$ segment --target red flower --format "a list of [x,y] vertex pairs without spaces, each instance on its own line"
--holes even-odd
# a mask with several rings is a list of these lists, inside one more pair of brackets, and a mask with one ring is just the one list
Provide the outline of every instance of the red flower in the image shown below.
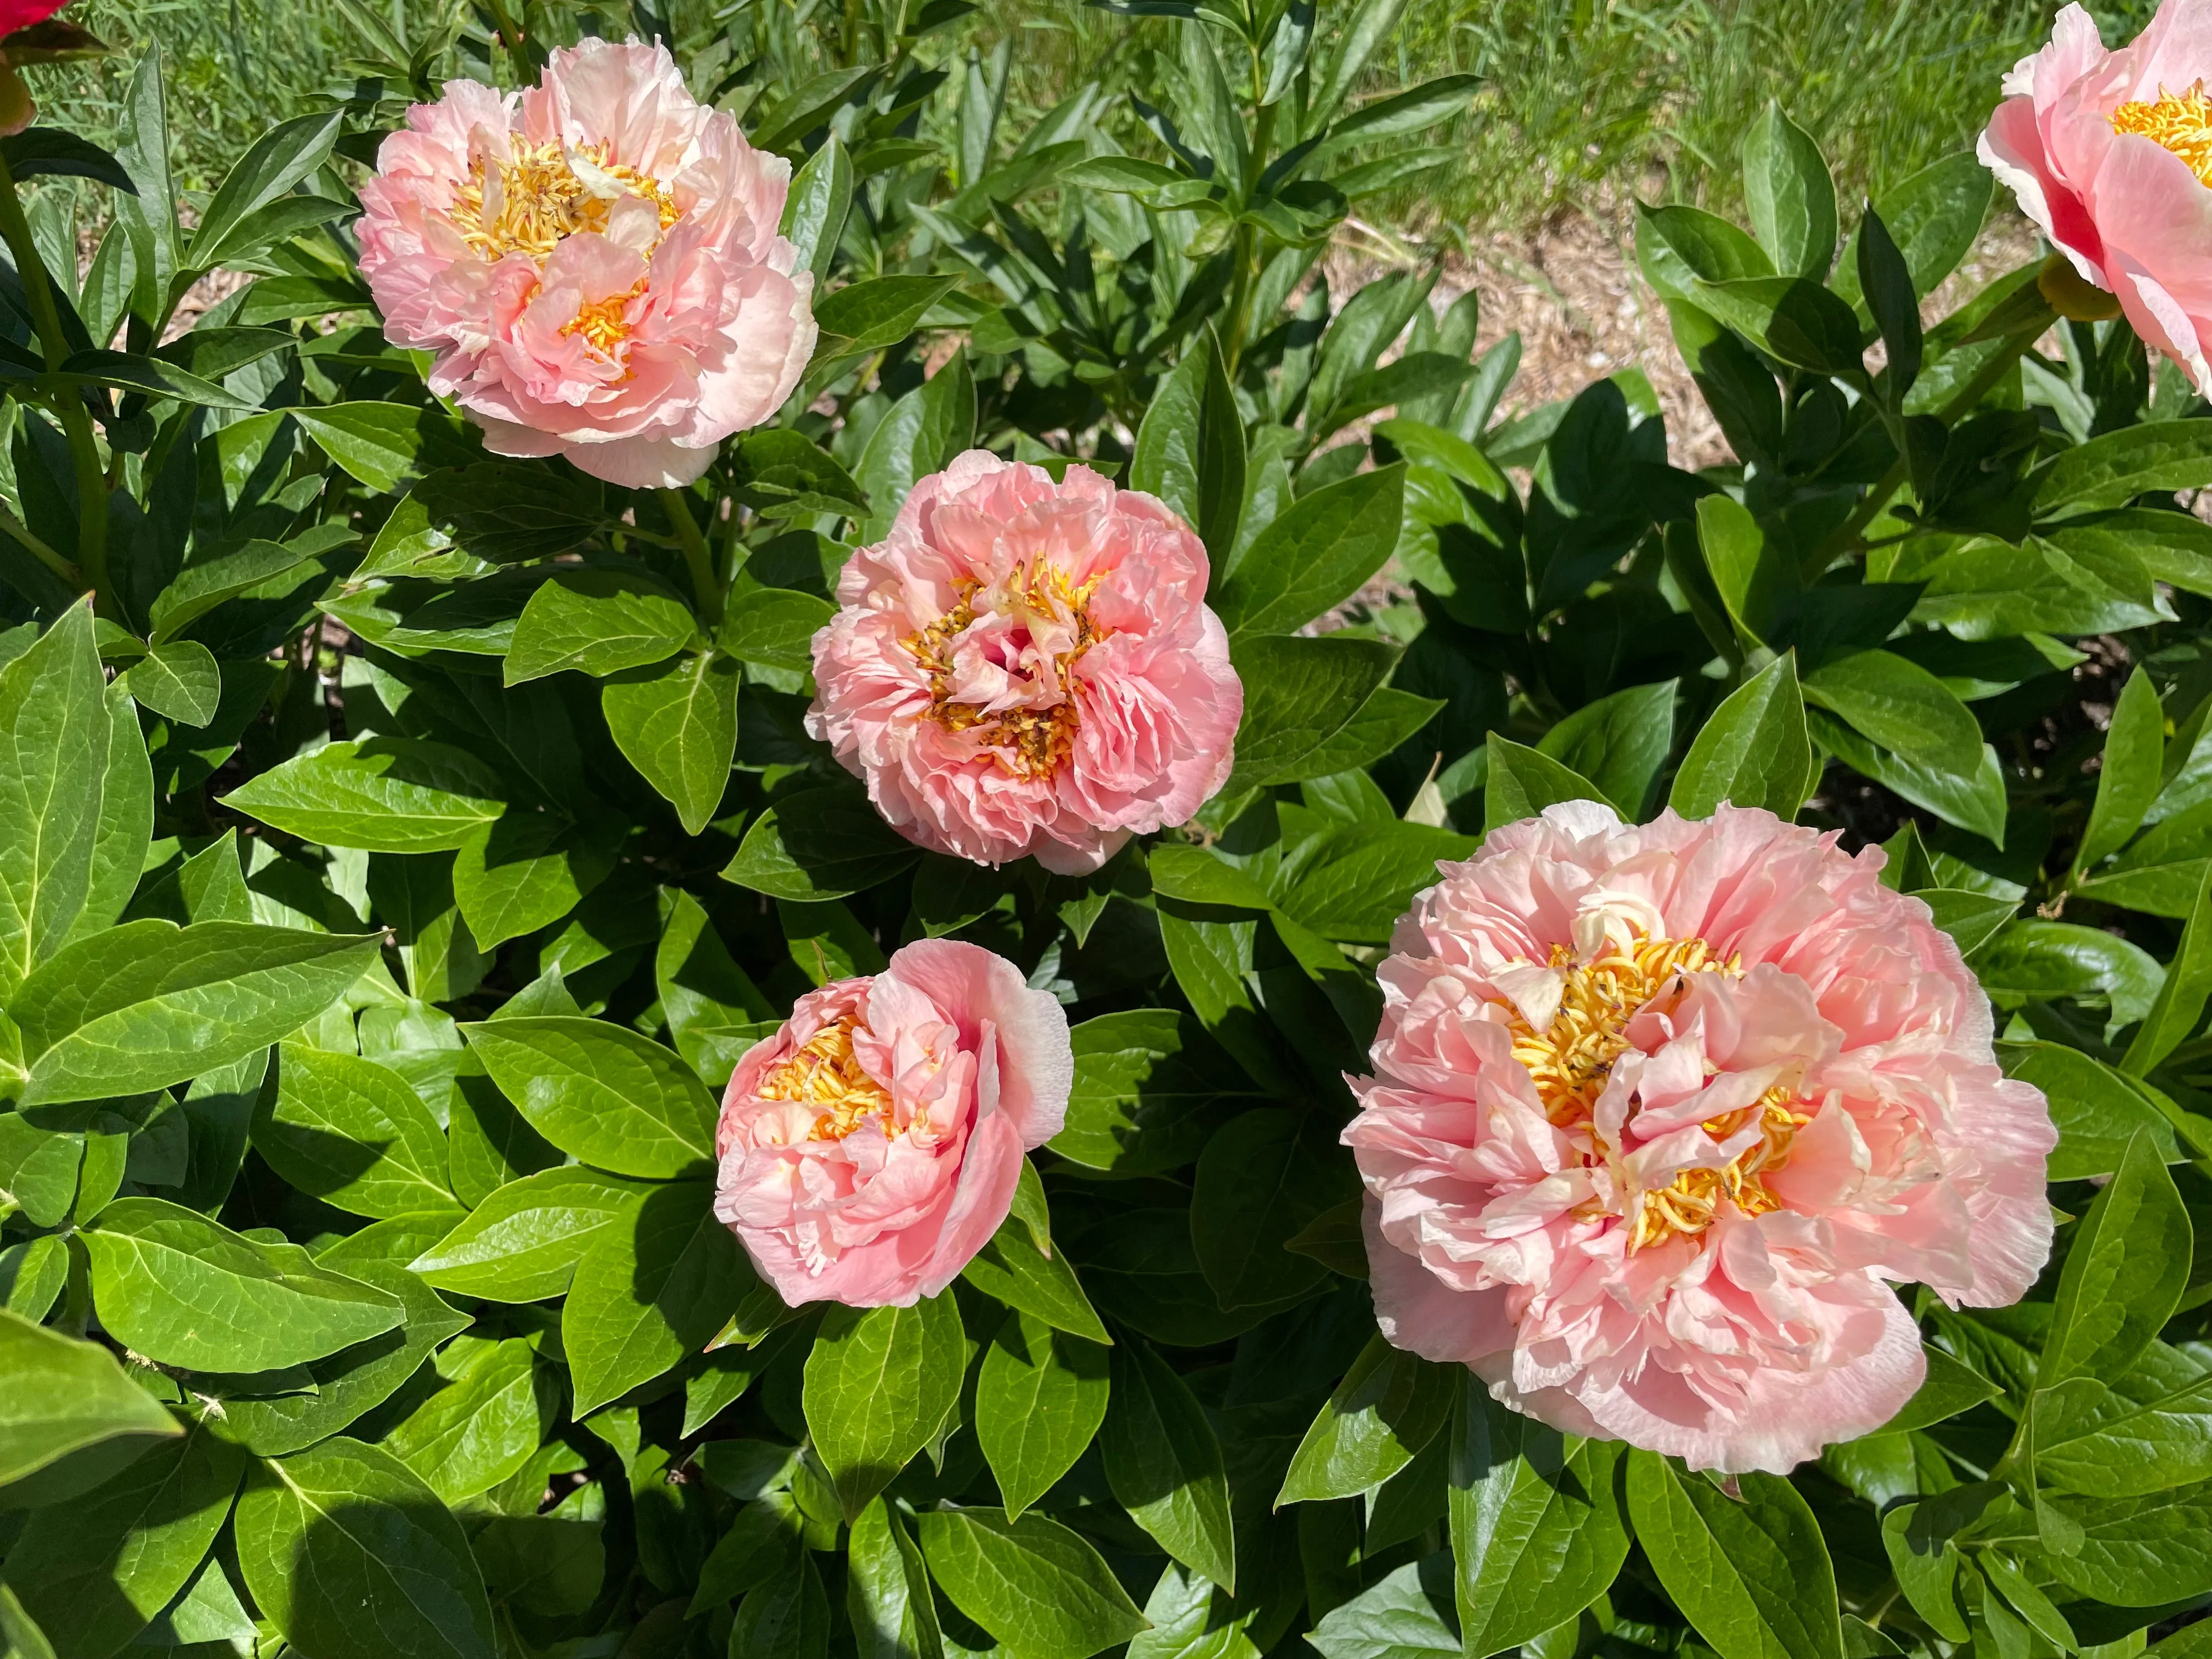
[[42,21],[63,9],[68,0],[0,0],[0,37]]

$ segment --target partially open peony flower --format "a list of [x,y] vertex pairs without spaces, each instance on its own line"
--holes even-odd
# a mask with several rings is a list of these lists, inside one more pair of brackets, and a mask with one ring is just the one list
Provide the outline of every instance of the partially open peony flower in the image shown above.
[[2040,1092],[1998,1072],[1988,1000],[1923,903],[1879,885],[1880,850],[1846,857],[1826,836],[1753,810],[1625,828],[1608,808],[1578,801],[1498,830],[1402,919],[1381,975],[1387,1004],[1358,1115],[1346,1131],[1365,1182],[1368,1245],[1378,1317],[1391,1341],[1431,1358],[1468,1364],[1504,1403],[1572,1433],[1621,1439],[1720,1471],[1781,1471],[1889,1420],[1923,1380],[1917,1327],[1887,1281],[1919,1281],[1956,1304],[2008,1304],[2033,1284],[2051,1243],[2044,1167],[2056,1135]]
[[435,352],[429,386],[460,403],[497,454],[565,455],[591,475],[628,487],[681,486],[706,471],[723,438],[770,419],[796,384],[815,343],[811,278],[779,230],[790,164],[749,147],[732,117],[696,103],[665,46],[592,41],[553,52],[538,87],[505,97],[476,82],[451,82],[439,103],[410,108],[407,128],[384,141],[358,225],[362,266],[395,344]]
[[2164,0],[2148,27],[2130,46],[2107,52],[2090,13],[2074,3],[2059,11],[2049,44],[2017,64],[2002,84],[2007,95],[1978,142],[1979,156],[2086,280],[2112,292],[2136,333],[2186,371],[2200,392],[2212,395],[2212,103],[2203,82],[2212,76],[2212,0]]
[[1130,836],[1185,822],[1228,778],[1243,698],[1221,623],[1204,604],[1210,566],[1199,538],[1161,501],[1074,465],[1057,484],[1044,470],[975,450],[915,484],[884,542],[854,553],[839,579],[840,612],[812,641],[818,694],[806,726],[866,782],[876,805],[903,835],[931,849],[993,865],[1034,854],[1048,870],[1079,874],[1099,868]]
[[1074,1075],[1066,1014],[1049,993],[1030,989],[1013,963],[973,944],[931,939],[902,947],[880,975],[830,982],[799,999],[784,1026],[743,1055],[728,1085],[717,1131],[717,1213],[787,1304],[828,1299],[854,1306],[909,1305],[946,1287],[1008,1216],[1025,1154],[1061,1128]]

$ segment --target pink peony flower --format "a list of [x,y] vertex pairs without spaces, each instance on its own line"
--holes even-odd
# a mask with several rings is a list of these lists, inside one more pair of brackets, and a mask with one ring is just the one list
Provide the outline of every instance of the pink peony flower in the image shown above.
[[770,419],[797,383],[815,343],[811,274],[796,269],[796,249],[777,233],[790,173],[787,161],[751,149],[730,116],[697,105],[665,46],[592,41],[553,53],[538,88],[504,97],[476,82],[451,82],[439,103],[416,106],[380,149],[378,176],[362,187],[361,264],[394,344],[435,352],[429,386],[458,400],[501,455],[566,455],[586,473],[640,489],[687,484],[707,469],[723,438]]
[[2212,106],[2203,83],[2212,73],[2212,0],[2165,0],[2149,26],[2133,43],[2114,52],[2105,50],[2094,20],[2077,3],[2059,11],[2049,44],[2019,62],[2002,83],[2006,96],[1978,142],[1979,156],[2085,279],[2113,293],[2136,333],[2187,371],[2199,391],[2212,395]]
[[828,1299],[854,1306],[908,1305],[945,1289],[1008,1216],[1025,1153],[1061,1128],[1073,1082],[1073,1061],[1066,1017],[1050,994],[1029,988],[1013,963],[971,943],[927,939],[900,948],[882,974],[830,982],[799,999],[782,1028],[742,1056],[726,1092],[715,1145],[720,1161],[715,1210],[787,1304]]
[[1391,1341],[1431,1358],[1468,1364],[1503,1402],[1570,1432],[1624,1440],[1715,1469],[1779,1472],[1889,1420],[1924,1377],[1919,1333],[1887,1281],[1922,1282],[1952,1303],[1997,1306],[2020,1298],[2045,1261],[2052,1234],[2043,1176],[2056,1135],[2040,1092],[1998,1072],[1988,1000],[1923,903],[1879,885],[1880,850],[1846,857],[1826,836],[1753,810],[1625,828],[1608,808],[1578,801],[1498,830],[1402,918],[1381,975],[1387,1005],[1358,1116],[1346,1131],[1367,1187],[1366,1229],[1378,1320]]
[[818,695],[806,721],[811,735],[828,740],[893,826],[925,848],[993,865],[1034,854],[1048,870],[1077,874],[1099,868],[1130,836],[1184,822],[1228,779],[1243,698],[1221,623],[1203,603],[1210,571],[1203,544],[1163,502],[1073,465],[1059,484],[1043,470],[975,450],[914,486],[884,543],[856,551],[839,578],[840,612],[812,640]]

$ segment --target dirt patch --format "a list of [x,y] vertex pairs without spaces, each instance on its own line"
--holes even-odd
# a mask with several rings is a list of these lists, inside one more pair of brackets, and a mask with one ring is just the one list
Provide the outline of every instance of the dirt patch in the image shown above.
[[[1499,235],[1475,242],[1466,257],[1448,257],[1431,301],[1440,311],[1472,289],[1480,295],[1480,349],[1518,330],[1523,344],[1520,372],[1500,404],[1499,415],[1510,416],[1574,395],[1594,380],[1630,367],[1639,368],[1652,386],[1665,416],[1671,459],[1691,471],[1733,459],[1725,441],[1705,404],[1674,343],[1667,312],[1635,268],[1632,210],[1616,214],[1564,212],[1528,234]],[[2013,214],[1994,218],[1960,269],[1931,295],[1923,312],[1932,324],[1984,284],[2035,256],[2033,228]],[[1346,293],[1395,260],[1382,257],[1354,227],[1354,238],[1330,253],[1328,271],[1332,293]],[[1397,252],[1403,246],[1387,237],[1382,244]]]

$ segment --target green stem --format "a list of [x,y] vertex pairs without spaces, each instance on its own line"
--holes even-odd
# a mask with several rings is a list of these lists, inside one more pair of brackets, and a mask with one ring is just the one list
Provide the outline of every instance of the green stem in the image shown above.
[[687,490],[666,488],[659,492],[676,532],[688,565],[700,611],[710,628],[718,627],[723,616],[723,595],[715,574],[714,557],[706,538],[692,514]]
[[528,85],[532,77],[521,34],[508,16],[502,0],[489,0],[495,32],[507,52],[517,85]]
[[6,241],[25,288],[48,374],[41,389],[62,422],[70,451],[79,492],[78,556],[80,566],[91,582],[97,611],[112,615],[113,605],[106,564],[107,485],[91,419],[80,391],[57,378],[69,349],[52,290],[52,280],[37,248],[4,157],[0,157],[0,238]]
[[76,566],[34,534],[24,523],[3,507],[0,505],[0,530],[23,547],[62,580],[74,586],[82,581]]

